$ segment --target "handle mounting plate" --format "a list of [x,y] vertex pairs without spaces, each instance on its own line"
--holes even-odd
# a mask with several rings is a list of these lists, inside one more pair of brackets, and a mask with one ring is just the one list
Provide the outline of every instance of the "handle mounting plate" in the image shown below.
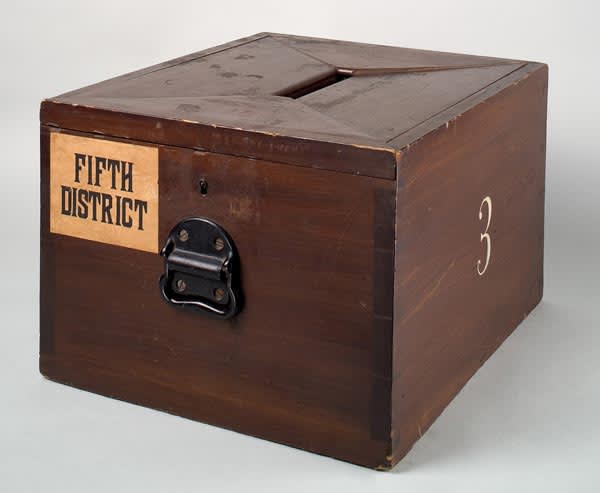
[[233,241],[224,229],[209,219],[201,217],[183,219],[171,231],[160,253],[165,260],[165,271],[160,280],[160,290],[165,301],[174,306],[198,311],[217,318],[228,319],[237,314],[241,308],[241,295],[239,287],[239,258]]

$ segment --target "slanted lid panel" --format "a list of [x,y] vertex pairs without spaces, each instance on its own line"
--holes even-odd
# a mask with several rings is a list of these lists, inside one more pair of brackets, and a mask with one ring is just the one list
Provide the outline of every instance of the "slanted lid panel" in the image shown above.
[[127,98],[89,97],[87,101],[89,106],[132,114],[152,116],[159,118],[173,119],[193,123],[209,123],[214,126],[243,129],[274,135],[282,134],[314,139],[344,142],[354,142],[359,141],[373,145],[380,143],[366,133],[312,108],[295,99],[273,96],[215,96],[211,97],[163,97]]
[[425,135],[445,125],[450,121],[474,108],[476,106],[488,100],[509,87],[514,85],[525,79],[538,70],[543,69],[547,65],[535,62],[527,62],[505,76],[497,80],[455,104],[410,128],[389,141],[388,144],[399,150],[403,149],[421,138]]
[[102,86],[104,90],[115,85],[118,85],[127,80],[140,77],[153,72],[187,62],[211,54],[223,51],[255,41],[270,36],[270,33],[258,33],[251,36],[241,38],[219,45],[211,47],[153,65],[114,77],[61,94],[59,97],[72,97],[81,94],[90,93],[92,89]]
[[356,73],[372,71],[378,73],[405,72],[413,70],[433,69],[438,70],[447,68],[485,66],[518,62],[515,60],[423,50],[360,43],[344,41],[315,38],[275,34],[271,34],[274,38],[310,56],[344,70],[348,70]]
[[519,68],[521,64],[511,64],[487,67],[411,73],[368,76],[355,76],[300,98],[301,102],[309,107],[349,126],[359,130],[372,138],[386,142]]
[[76,97],[81,102],[90,97],[131,98],[146,98],[260,95],[275,95],[290,92],[299,86],[308,84],[335,74],[335,67],[306,55],[270,37],[266,37],[257,40],[214,53],[207,54],[149,72],[136,77],[119,80],[115,79],[108,84],[101,84],[78,93]]

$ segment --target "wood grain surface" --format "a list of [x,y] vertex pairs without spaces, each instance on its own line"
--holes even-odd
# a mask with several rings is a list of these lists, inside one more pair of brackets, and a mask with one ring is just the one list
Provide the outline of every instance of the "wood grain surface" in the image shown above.
[[207,50],[45,100],[41,109],[41,123],[61,128],[280,162],[382,178],[395,178],[395,146],[389,141],[436,113],[452,106],[523,65],[520,61],[463,55],[262,33],[233,43],[221,49]]
[[[41,371],[49,377],[78,387],[374,467],[387,455],[390,422],[391,354],[379,359],[391,346],[394,182],[162,146],[160,147],[160,237],[165,239],[173,226],[186,216],[207,216],[223,226],[235,241],[240,256],[245,307],[241,314],[229,321],[214,320],[168,306],[159,295],[158,280],[164,268],[159,255],[49,233],[47,204],[42,212],[42,328]],[[47,203],[48,138],[53,129],[42,129],[43,204]],[[203,197],[196,188],[202,177],[209,183],[209,193]]]
[[[454,119],[405,150],[400,161],[401,174],[398,178],[397,202],[393,371],[393,463],[397,462],[426,430],[465,383],[541,299],[543,290],[543,260],[547,71],[544,65],[525,78],[508,86],[461,116]],[[486,244],[480,238],[486,227],[486,217],[479,219],[478,212],[484,197],[491,197],[493,212],[489,230],[491,237],[491,256],[488,268],[482,277],[477,273],[477,261],[486,257]]]
[[[537,63],[265,33],[260,33],[45,100],[41,106],[41,229],[40,370],[46,377],[77,387],[377,469],[388,469],[404,456],[466,382],[542,297],[544,186],[547,66]],[[245,309],[231,320],[217,320],[175,309],[162,300],[157,283],[164,269],[160,255],[50,232],[50,138],[61,134],[146,146],[159,152],[159,243],[181,219],[202,215],[226,229],[239,250]],[[207,184],[207,194],[198,192],[201,179]]]

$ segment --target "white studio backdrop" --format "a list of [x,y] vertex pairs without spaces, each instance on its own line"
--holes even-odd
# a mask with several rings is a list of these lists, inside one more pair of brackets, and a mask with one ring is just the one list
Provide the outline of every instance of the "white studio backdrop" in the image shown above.
[[[487,491],[600,492],[600,318],[597,307],[600,301],[600,205],[600,125],[598,4],[593,1],[550,2],[528,1],[335,1],[273,2],[257,1],[197,2],[116,1],[92,1],[4,2],[0,32],[0,150],[0,239],[3,279],[0,283],[1,342],[0,351],[0,492],[216,491]],[[39,138],[38,115],[40,99],[260,31],[270,31],[545,62],[550,65],[546,213],[546,287],[544,301],[475,376],[400,465],[390,473],[380,473],[47,382],[37,373],[39,229]]]

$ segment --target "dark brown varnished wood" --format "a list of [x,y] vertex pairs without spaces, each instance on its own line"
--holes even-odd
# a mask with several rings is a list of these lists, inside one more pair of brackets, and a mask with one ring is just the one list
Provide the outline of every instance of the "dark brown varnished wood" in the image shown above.
[[515,63],[515,60],[442,52],[412,49],[310,37],[278,34],[271,33],[274,38],[318,60],[328,63],[345,71],[359,74],[364,73],[387,73],[437,70],[444,69],[495,66],[507,63]]
[[108,97],[115,98],[129,98],[192,97],[277,95],[290,92],[300,86],[307,85],[328,75],[335,73],[335,67],[305,54],[269,36],[236,46],[226,50],[206,54],[190,60],[186,63],[180,63],[152,71],[136,77],[90,88],[85,94],[86,98]]
[[[378,469],[389,469],[405,454],[470,377],[540,299],[542,290],[544,175],[547,71],[543,64],[262,33],[45,100],[41,107],[41,249],[40,370],[49,378],[78,387]],[[163,241],[180,219],[200,215],[216,221],[232,236],[239,251],[245,308],[231,320],[217,320],[172,308],[161,299],[157,285],[164,263],[158,254],[50,233],[50,135],[58,133],[150,146],[159,149],[159,241]],[[485,277],[478,276],[475,263],[484,254],[478,210],[483,197],[491,195],[494,206],[492,259]],[[201,178],[209,183],[206,196],[197,191]]]
[[[389,399],[390,371],[374,358],[374,348],[390,347],[391,330],[382,331],[374,315],[391,318],[392,300],[382,305],[380,292],[392,293],[393,247],[393,221],[375,227],[385,206],[383,217],[389,217],[394,195],[394,182],[175,148],[160,147],[160,237],[164,239],[175,224],[187,216],[207,216],[223,226],[235,240],[242,263],[242,287],[247,304],[241,314],[229,321],[213,320],[201,315],[179,311],[160,300],[157,281],[164,267],[158,255],[46,233],[41,237],[45,269],[55,273],[42,279],[42,304],[45,317],[57,329],[50,335],[46,326],[42,354],[41,366],[43,373],[70,384],[315,451],[377,466],[376,458],[387,454],[390,409],[380,405]],[[201,176],[208,181],[210,192],[203,198],[196,189]],[[43,129],[44,148],[50,129]],[[376,261],[388,266],[376,271]],[[381,412],[387,412],[388,419],[381,420]],[[41,166],[48,167],[47,155]]]
[[381,139],[388,142],[404,132],[436,115],[441,110],[451,107],[479,90],[518,69],[520,64],[507,64],[493,67],[471,68],[467,69],[352,77],[342,84],[336,84],[301,98],[303,104],[353,128],[359,129],[372,139]]
[[[84,131],[91,134],[121,137],[139,141],[156,143],[237,156],[243,156],[288,164],[357,174],[380,178],[394,178],[396,169],[396,157],[395,150],[371,139],[342,135],[329,136],[325,133],[295,130],[293,137],[272,130],[244,130],[238,127],[196,122],[187,119],[145,115],[67,103],[43,102],[41,109],[41,121],[52,127]],[[249,109],[262,113],[255,100]],[[284,99],[287,106],[295,101],[280,97],[278,104]],[[342,123],[334,123],[325,130],[330,131]],[[323,116],[317,115],[311,119],[321,120]],[[172,105],[168,113],[176,113]],[[151,111],[159,111],[161,104]],[[296,122],[296,117],[291,117],[289,121]],[[243,101],[239,106],[248,108]]]
[[[543,291],[544,185],[546,128],[547,69],[540,66],[524,78],[489,96],[486,100],[404,150],[400,164],[401,173],[398,178],[395,270],[393,404],[393,464],[403,456],[480,366],[539,302]],[[484,277],[477,274],[476,262],[485,255],[485,244],[479,241],[485,226],[476,214],[484,196],[492,197],[493,209],[491,226],[492,256]]]
[[[62,128],[250,157],[383,178],[395,178],[395,148],[388,141],[441,110],[451,106],[520,67],[523,62],[352,43],[323,41],[266,34],[234,43],[227,48],[202,52],[46,100],[42,103],[41,118],[43,123]],[[354,73],[346,67],[353,62],[361,71],[330,86],[322,87],[324,80],[335,82],[335,73]],[[365,60],[369,60],[378,76],[365,69]],[[321,89],[306,94],[306,88]],[[337,63],[342,56],[343,66]]]

